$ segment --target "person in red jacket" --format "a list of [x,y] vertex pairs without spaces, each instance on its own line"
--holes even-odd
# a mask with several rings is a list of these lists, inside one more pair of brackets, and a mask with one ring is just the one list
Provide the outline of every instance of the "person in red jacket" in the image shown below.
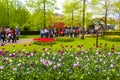
[[11,39],[12,41],[13,29],[11,27],[10,30],[8,32],[8,41],[9,43]]

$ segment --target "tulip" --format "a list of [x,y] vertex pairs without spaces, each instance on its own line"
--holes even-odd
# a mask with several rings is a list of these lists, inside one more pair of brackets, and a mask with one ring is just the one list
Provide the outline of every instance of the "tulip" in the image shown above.
[[0,69],[4,69],[4,66],[0,66]]
[[55,66],[54,64],[53,69],[56,70],[57,68],[56,64]]

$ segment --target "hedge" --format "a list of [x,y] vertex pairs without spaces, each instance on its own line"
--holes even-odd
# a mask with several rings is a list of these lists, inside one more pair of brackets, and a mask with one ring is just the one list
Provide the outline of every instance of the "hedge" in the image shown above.
[[120,32],[115,32],[111,31],[113,32],[102,32],[100,33],[104,36],[109,35],[119,35],[120,37]]
[[39,35],[40,33],[40,31],[21,31],[20,34],[23,35]]
[[[40,31],[21,31],[21,35],[39,35],[40,33]],[[102,35],[119,35],[120,37],[120,32],[101,32]]]

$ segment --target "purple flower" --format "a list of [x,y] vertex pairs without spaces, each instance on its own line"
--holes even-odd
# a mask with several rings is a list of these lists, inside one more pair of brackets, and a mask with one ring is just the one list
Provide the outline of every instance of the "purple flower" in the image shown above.
[[31,46],[31,44],[28,45]]
[[61,51],[61,54],[64,55],[64,51]]
[[5,59],[1,61],[3,62],[4,63],[8,60]]
[[15,46],[12,47],[15,48]]
[[80,52],[77,52],[76,55],[80,55]]
[[92,48],[89,48],[89,50],[92,50]]
[[99,44],[102,45],[102,43]]
[[41,50],[45,51],[47,49],[44,48]]
[[16,57],[15,56],[15,54],[10,54],[9,56],[12,58]]
[[76,47],[81,48],[81,46],[79,45]]
[[58,53],[62,52],[60,51],[62,50],[58,50]]
[[38,52],[36,50],[32,53],[36,54]]
[[70,48],[74,47],[72,46],[71,44]]
[[82,53],[85,53],[85,50],[81,50]]
[[104,48],[105,52],[107,49],[108,48]]
[[0,56],[4,55],[3,54],[1,50],[0,52]]
[[0,69],[4,69],[4,66],[0,66]]
[[5,48],[2,48],[3,51]]
[[1,46],[2,46],[6,45],[2,43]]
[[66,45],[66,49],[68,46],[69,45]]
[[30,53],[26,53],[26,57],[30,57]]
[[24,47],[28,45],[24,44]]
[[56,70],[57,68],[56,64],[55,66],[54,64],[53,69]]
[[64,58],[60,59],[63,61],[64,61]]

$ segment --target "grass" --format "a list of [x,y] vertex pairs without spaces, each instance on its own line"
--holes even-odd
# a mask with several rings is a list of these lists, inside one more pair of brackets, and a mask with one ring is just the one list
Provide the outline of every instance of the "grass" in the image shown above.
[[[38,50],[42,50],[43,48],[52,48],[52,50],[54,51],[58,50],[62,48],[60,45],[66,46],[67,44],[68,47],[73,46],[74,49],[77,49],[77,46],[80,45],[84,45],[83,49],[93,48],[92,47],[94,46],[92,45],[96,43],[96,38],[93,38],[87,37],[83,40],[79,39],[80,38],[75,38],[75,40],[71,42],[58,42],[57,40],[56,44],[52,45],[53,46],[51,47],[51,45],[49,45],[43,46],[30,43],[24,44],[9,45],[5,46],[1,46],[0,49],[0,50],[3,49],[10,51],[15,50],[23,50],[24,49],[28,51],[31,51],[35,49]],[[99,45],[100,43],[104,44],[108,43],[109,48],[113,45],[117,46],[115,47],[119,46],[119,42],[113,42],[100,39],[99,39],[98,43],[99,41]],[[29,36],[29,38],[32,37],[34,36]]]
[[33,38],[40,37],[40,35],[20,35],[20,38]]

